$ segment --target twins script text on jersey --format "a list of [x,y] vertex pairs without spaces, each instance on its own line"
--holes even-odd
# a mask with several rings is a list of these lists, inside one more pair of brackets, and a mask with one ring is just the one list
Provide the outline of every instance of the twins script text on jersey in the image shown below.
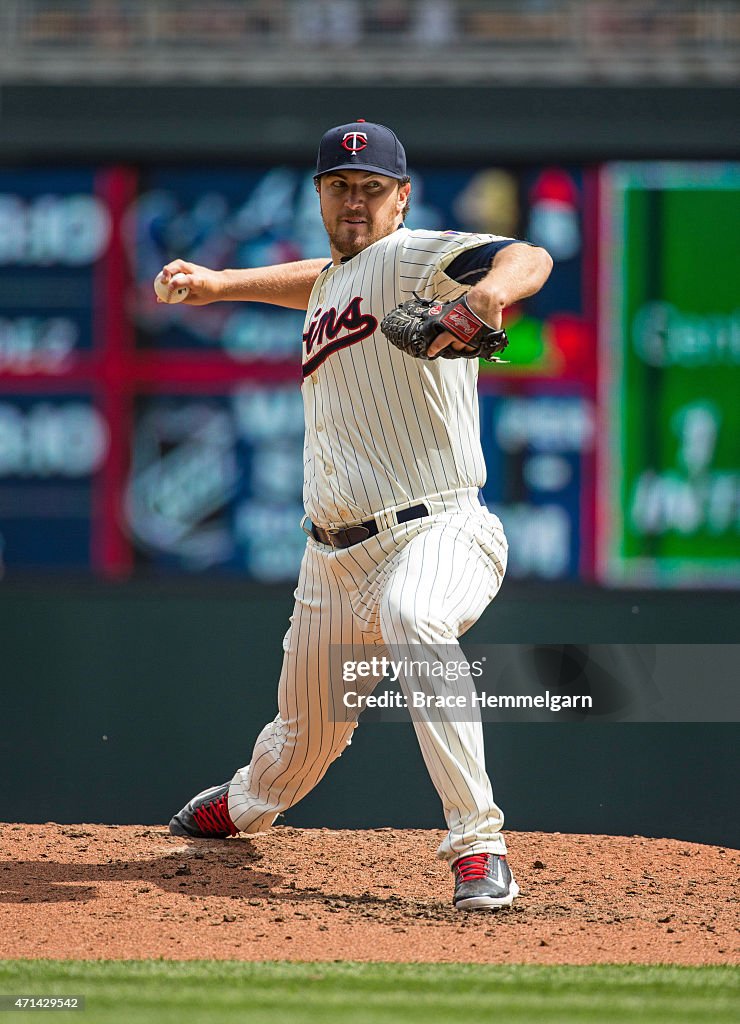
[[339,315],[334,307],[323,312],[319,306],[313,314],[307,332],[303,334],[305,360],[303,366],[304,377],[313,372],[330,355],[340,349],[363,340],[371,335],[377,330],[378,322],[374,316],[362,314],[360,308],[363,298],[355,295]]

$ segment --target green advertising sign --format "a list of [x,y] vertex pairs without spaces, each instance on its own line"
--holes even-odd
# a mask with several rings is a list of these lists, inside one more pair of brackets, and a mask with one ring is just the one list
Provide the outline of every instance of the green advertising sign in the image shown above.
[[657,164],[608,164],[602,175],[600,318],[601,404],[605,411],[599,495],[599,570],[603,582],[644,586],[740,585],[740,164]]

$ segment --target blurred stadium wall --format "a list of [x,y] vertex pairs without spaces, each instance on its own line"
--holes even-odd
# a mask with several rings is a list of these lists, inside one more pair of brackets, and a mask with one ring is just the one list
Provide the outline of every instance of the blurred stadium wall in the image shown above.
[[[213,0],[0,0],[0,671],[7,726],[0,748],[11,800],[1,819],[161,820],[192,790],[243,763],[263,718],[274,713],[273,683],[300,553],[301,407],[295,376],[301,316],[254,305],[187,310],[155,306],[150,279],[174,255],[215,266],[255,265],[325,252],[310,178],[316,143],[326,127],[361,117],[390,124],[405,142],[415,184],[411,226],[485,230],[529,238],[552,251],[556,268],[543,293],[509,312],[512,365],[481,372],[481,413],[489,476],[484,498],[503,518],[512,546],[505,590],[474,633],[478,643],[735,643],[740,579],[737,246],[740,224],[737,104],[740,4],[726,0],[687,2],[412,0]],[[734,724],[489,726],[491,771],[513,827],[664,834],[732,841],[722,812],[733,771]],[[437,806],[410,737],[399,727],[369,723],[335,772],[289,819],[295,823],[437,824]],[[368,787],[388,727],[410,790],[389,801],[394,785]],[[679,776],[696,811],[691,822],[671,792]],[[557,808],[542,782],[555,770],[562,784]]]

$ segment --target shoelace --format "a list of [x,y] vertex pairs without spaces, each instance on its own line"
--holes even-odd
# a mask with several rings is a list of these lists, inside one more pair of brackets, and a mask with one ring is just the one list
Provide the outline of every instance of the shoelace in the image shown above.
[[204,804],[193,811],[193,817],[201,831],[205,833],[220,833],[227,832],[232,836],[238,835],[238,831],[231,820],[228,811],[228,793],[214,801]]
[[465,882],[487,878],[489,867],[489,854],[477,854],[460,858],[454,865],[455,871],[461,881]]

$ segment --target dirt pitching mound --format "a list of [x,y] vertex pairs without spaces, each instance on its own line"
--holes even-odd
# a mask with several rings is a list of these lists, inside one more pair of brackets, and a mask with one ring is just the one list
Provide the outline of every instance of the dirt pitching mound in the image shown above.
[[335,960],[570,963],[622,962],[696,964],[740,963],[735,920],[739,855],[735,851],[674,840],[508,832],[509,857],[522,891],[511,910],[461,913],[451,908],[451,874],[433,855],[443,833],[433,831],[381,829],[354,831],[277,827],[259,836],[218,841],[187,841],[171,837],[166,828],[138,826],[0,824],[0,958],[138,959]]

